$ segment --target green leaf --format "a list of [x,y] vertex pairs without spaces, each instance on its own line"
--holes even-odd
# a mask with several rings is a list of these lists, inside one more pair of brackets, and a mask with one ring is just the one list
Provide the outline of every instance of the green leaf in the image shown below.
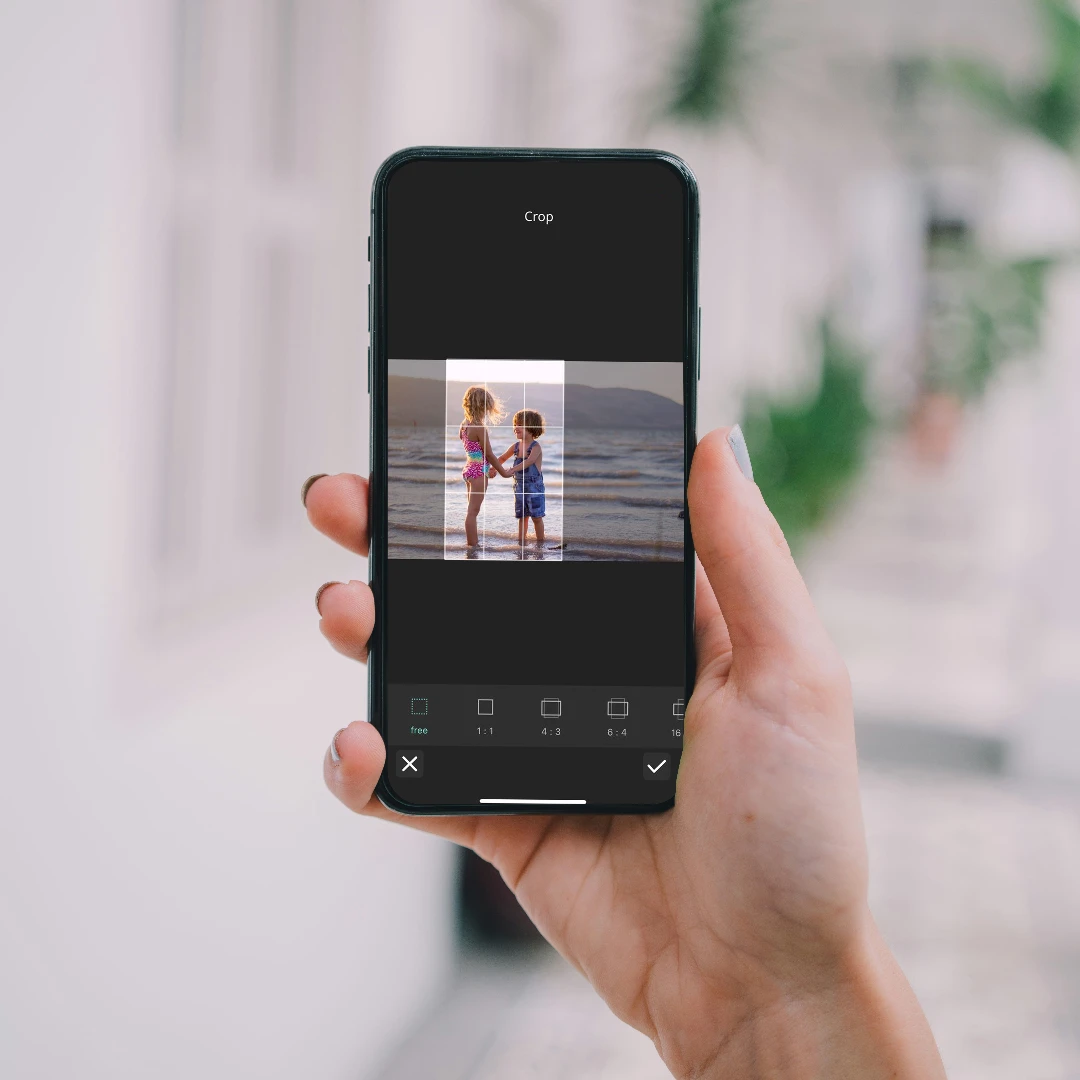
[[832,512],[864,465],[869,438],[875,422],[865,396],[865,361],[839,338],[827,319],[821,323],[822,369],[819,385],[803,402],[792,404],[770,402],[760,397],[750,401],[742,422],[758,485],[793,549]]
[[726,117],[736,98],[736,76],[740,65],[744,10],[748,0],[702,0],[693,37],[685,48],[674,95],[666,111],[673,117],[703,124],[713,123]]
[[1076,84],[1080,79],[1080,17],[1070,0],[1039,0],[1040,13],[1050,48],[1051,81]]
[[943,77],[976,104],[1001,120],[1035,133],[1066,152],[1072,152],[1080,146],[1080,18],[1070,0],[1037,0],[1045,37],[1046,69],[1041,80],[1017,90],[1011,89],[998,71],[987,63],[973,59],[955,59],[939,67]]
[[998,71],[988,64],[975,59],[954,59],[943,64],[940,69],[945,81],[957,88],[976,104],[1009,123],[1025,125],[1029,119],[1026,106],[1019,97],[1012,92]]
[[1050,142],[1067,151],[1075,150],[1080,132],[1080,18],[1069,0],[1039,0],[1039,9],[1046,39],[1047,67],[1045,78],[1041,85],[1031,87],[1027,95],[1027,111],[1031,127]]
[[931,248],[929,293],[934,298],[929,310],[925,333],[925,366],[922,377],[925,390],[950,392],[965,401],[980,398],[1001,366],[1030,355],[1039,345],[1045,308],[1045,290],[1047,274],[1056,261],[1046,258],[1004,262],[988,258],[976,248],[940,245]]

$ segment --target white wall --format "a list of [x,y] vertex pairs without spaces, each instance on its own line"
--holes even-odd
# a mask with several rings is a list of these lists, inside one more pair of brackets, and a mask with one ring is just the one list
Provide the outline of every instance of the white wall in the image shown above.
[[[254,569],[239,585],[213,578],[214,550],[197,604],[163,606],[147,542],[159,473],[153,455],[161,326],[162,211],[172,168],[159,128],[173,14],[169,2],[20,3],[0,9],[0,106],[4,139],[0,204],[0,321],[2,372],[0,435],[5,478],[0,800],[0,1074],[6,1077],[354,1077],[377,1064],[445,978],[451,958],[451,850],[434,840],[350,816],[321,786],[321,758],[333,730],[364,713],[364,673],[331,652],[317,633],[311,595],[323,579],[367,574],[362,562],[306,531],[296,498],[296,523],[250,551],[232,545],[235,566]],[[317,216],[308,232],[318,313],[310,371],[327,409],[311,456],[286,483],[297,492],[306,470],[366,467],[366,404],[363,395],[367,204],[371,172],[382,151],[367,128],[368,56],[382,55],[359,5],[329,0],[322,7],[332,46],[325,54],[333,110],[324,169],[313,195]]]

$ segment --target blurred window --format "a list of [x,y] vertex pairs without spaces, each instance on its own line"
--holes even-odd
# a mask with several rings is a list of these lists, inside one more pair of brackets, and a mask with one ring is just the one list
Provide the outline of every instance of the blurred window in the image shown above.
[[202,412],[208,389],[206,364],[208,320],[208,304],[205,236],[190,222],[178,220],[169,236],[165,278],[167,299],[160,427],[156,431],[159,448],[159,506],[156,550],[162,565],[175,569],[191,561],[197,551],[201,510],[196,476],[200,472],[202,444],[200,436]]
[[207,0],[175,0],[172,27],[173,38],[172,63],[172,136],[179,147],[194,148],[205,139],[207,117],[208,49],[210,30]]
[[310,382],[317,382],[315,323],[307,309],[325,195],[319,186],[317,118],[332,106],[330,83],[322,77],[317,47],[325,37],[325,7],[316,0],[260,0],[219,6],[203,0],[174,0],[168,52],[172,63],[167,140],[161,359],[157,423],[151,423],[157,492],[152,571],[159,587],[155,615],[167,618],[262,576],[284,560],[303,520],[294,510],[296,480],[307,464],[319,422]]
[[504,0],[496,8],[499,20],[495,37],[498,93],[495,103],[495,124],[506,144],[543,144],[551,120],[552,92],[557,58],[559,22],[557,8],[544,0]]
[[256,90],[258,146],[257,155],[262,167],[283,177],[303,170],[310,148],[306,136],[309,130],[304,123],[311,73],[307,53],[311,43],[305,39],[309,24],[300,17],[299,10],[310,11],[310,5],[300,5],[294,0],[265,0],[259,8],[260,26],[259,41],[260,55],[257,70]]
[[299,465],[294,452],[298,436],[295,404],[302,399],[302,388],[290,386],[299,361],[301,324],[299,287],[305,276],[303,262],[290,244],[274,238],[253,253],[251,272],[251,314],[248,389],[245,394],[249,423],[243,431],[240,449],[243,475],[248,478],[240,505],[240,527],[256,538],[275,534],[297,519],[295,491]]

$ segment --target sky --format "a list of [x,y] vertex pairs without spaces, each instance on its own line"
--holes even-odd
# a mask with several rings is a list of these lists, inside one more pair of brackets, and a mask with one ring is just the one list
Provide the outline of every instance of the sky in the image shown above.
[[446,359],[446,378],[447,382],[532,383],[560,384],[564,382],[564,362],[559,360],[490,360]]
[[[649,362],[631,362],[625,363],[606,361],[588,362],[489,360],[450,359],[446,361],[446,376],[453,381],[476,382],[485,378],[493,382],[529,381],[534,382],[566,382],[598,388],[612,387],[647,390],[682,404],[682,365],[677,363]],[[391,374],[419,378],[442,378],[442,362],[427,360],[392,360]],[[522,379],[523,365],[527,365],[528,378]]]

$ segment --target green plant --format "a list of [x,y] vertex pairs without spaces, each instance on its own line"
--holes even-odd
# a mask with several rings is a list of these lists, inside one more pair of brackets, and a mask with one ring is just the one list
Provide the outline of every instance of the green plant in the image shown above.
[[[924,389],[933,392],[949,392],[966,401],[981,396],[995,371],[1006,361],[1028,354],[1039,344],[1045,307],[1045,278],[1057,259],[1037,258],[1004,263],[986,256],[963,233],[932,238],[929,246],[931,303],[928,319]],[[1013,87],[997,69],[984,61],[969,58],[950,61],[942,69],[946,79],[987,112],[1012,125],[1027,130],[1068,153],[1080,152],[1080,17],[1071,0],[1036,0],[1045,39],[1045,65],[1039,79]]]
[[[875,422],[864,395],[865,362],[843,342],[826,318],[819,327],[822,361],[821,377],[812,396],[797,404],[776,403],[761,395],[748,401],[742,423],[754,465],[755,478],[793,548],[826,517],[864,465],[867,441]],[[685,49],[674,93],[666,111],[669,116],[686,123],[712,127],[730,118],[738,103],[738,85],[746,69],[746,24],[752,0],[701,0],[692,39]]]
[[686,122],[709,125],[727,117],[737,101],[737,84],[741,66],[744,19],[749,0],[702,0],[691,40],[686,47],[678,72],[674,94],[667,108],[668,115]]
[[985,61],[967,58],[948,61],[942,68],[943,76],[977,104],[1006,122],[1033,132],[1069,153],[1080,151],[1080,16],[1069,0],[1037,0],[1046,46],[1045,68],[1039,80],[1015,87],[1011,86],[999,71]]
[[822,361],[821,378],[813,394],[797,404],[783,404],[760,397],[749,400],[742,423],[757,481],[766,500],[795,550],[808,532],[825,520],[862,469],[875,419],[865,397],[865,363],[860,354],[843,341],[826,318],[819,327]]
[[929,280],[931,301],[926,330],[926,360],[922,383],[926,391],[951,393],[964,401],[980,398],[995,372],[1006,363],[1029,354],[1038,346],[1045,303],[1045,285],[1048,272],[1055,263],[1050,257],[1006,262],[987,257],[978,247],[962,238],[935,241],[930,246]]

